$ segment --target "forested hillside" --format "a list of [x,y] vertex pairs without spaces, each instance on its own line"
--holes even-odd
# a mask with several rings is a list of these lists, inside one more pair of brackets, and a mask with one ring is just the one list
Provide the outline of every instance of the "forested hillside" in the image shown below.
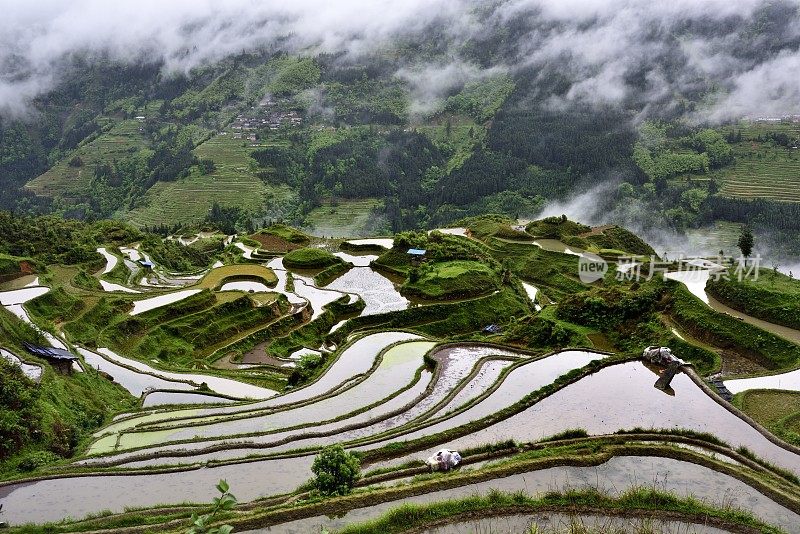
[[[82,219],[118,217],[142,228],[191,226],[205,220],[216,204],[227,224],[244,230],[283,220],[326,234],[366,234],[436,226],[485,212],[533,217],[550,201],[567,199],[600,183],[609,186],[595,198],[596,212],[647,214],[645,224],[682,231],[719,220],[753,224],[759,232],[777,232],[799,247],[792,236],[798,228],[796,186],[800,181],[797,147],[800,134],[790,108],[768,120],[745,113],[719,119],[715,103],[726,93],[688,65],[682,39],[711,40],[723,29],[672,19],[676,34],[640,37],[643,51],[658,44],[661,53],[649,59],[637,58],[625,66],[623,87],[613,94],[583,95],[582,84],[600,74],[563,67],[561,60],[573,53],[523,62],[523,47],[564,29],[534,8],[520,10],[504,27],[497,20],[508,7],[503,1],[469,10],[469,18],[486,31],[458,37],[448,34],[444,21],[432,18],[423,28],[387,38],[378,48],[356,54],[323,50],[286,51],[281,45],[251,47],[176,73],[157,60],[73,59],[65,76],[30,102],[30,113],[0,116],[0,208],[32,213],[52,212]],[[785,30],[786,21],[797,14],[797,6],[772,2],[757,8],[754,17],[730,17],[723,31],[733,44],[724,52],[744,64],[769,60],[777,51],[794,49],[799,44]],[[607,21],[598,19],[577,27],[576,32],[603,32]],[[657,71],[672,93],[656,96],[652,75]]]

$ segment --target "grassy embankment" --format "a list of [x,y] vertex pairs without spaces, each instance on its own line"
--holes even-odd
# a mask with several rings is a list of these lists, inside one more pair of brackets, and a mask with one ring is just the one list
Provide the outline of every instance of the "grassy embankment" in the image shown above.
[[38,332],[0,306],[0,346],[10,350],[28,362],[40,365],[44,371],[38,385],[20,373],[17,367],[2,362],[4,387],[0,387],[0,408],[5,412],[0,430],[3,446],[0,450],[0,478],[8,478],[69,458],[91,440],[91,434],[117,414],[134,408],[138,401],[118,385],[93,372],[74,373],[65,376],[56,372],[46,361],[29,354],[22,347],[22,342],[45,343]]
[[305,230],[314,235],[335,238],[357,237],[369,235],[374,232],[371,227],[376,214],[380,213],[384,202],[378,199],[363,199],[351,200],[341,199],[332,204],[315,208],[306,215],[305,222]]
[[235,139],[230,134],[214,136],[194,149],[195,155],[201,159],[212,159],[216,169],[209,174],[203,174],[196,166],[187,177],[170,182],[158,182],[146,193],[143,205],[125,214],[125,219],[137,226],[165,224],[169,226],[179,223],[195,223],[204,219],[215,201],[225,207],[235,206],[253,212],[260,211],[268,200],[277,203],[289,201],[296,193],[287,186],[270,186],[258,177],[254,161],[250,156],[253,149],[246,140]]
[[748,390],[734,396],[734,404],[759,423],[780,438],[792,444],[800,446],[800,392],[775,390]]
[[[97,165],[124,159],[134,152],[140,151],[149,152],[145,135],[140,131],[141,123],[135,120],[118,120],[102,116],[98,121],[101,125],[102,131],[99,136],[91,136],[85,140],[69,155],[41,175],[29,182],[26,187],[39,195],[58,198],[92,197],[91,182]],[[81,161],[80,165],[70,164],[71,161]]]
[[[719,508],[691,497],[680,497],[673,493],[661,491],[651,487],[636,487],[627,490],[616,496],[594,489],[567,490],[563,492],[551,491],[539,497],[532,497],[523,492],[505,493],[495,490],[482,495],[425,504],[404,504],[371,521],[350,525],[336,532],[340,534],[395,534],[424,532],[427,528],[472,521],[485,517],[500,517],[507,515],[546,513],[559,513],[562,509],[579,519],[581,515],[608,515],[641,519],[650,529],[657,520],[717,525],[738,530],[744,527],[747,532],[780,533],[781,529],[768,525],[748,511],[732,508]],[[573,531],[587,534],[596,531],[580,526]]]
[[754,317],[795,329],[800,329],[800,282],[781,273],[773,270],[761,269],[757,278],[745,277],[740,281],[735,273],[731,271],[729,280],[709,280],[706,289],[714,298],[727,305]]
[[669,316],[681,327],[697,339],[723,349],[729,350],[755,362],[767,369],[775,371],[792,369],[800,365],[800,347],[782,338],[726,314],[715,312],[689,292],[683,285],[676,282],[670,282],[672,297]]
[[800,135],[800,124],[768,124],[752,123],[727,126],[720,130],[724,133],[735,131],[741,134],[741,140],[731,144],[734,159],[732,163],[709,173],[707,178],[714,179],[720,186],[720,193],[725,196],[748,199],[761,198],[780,201],[800,202],[800,150],[793,148],[791,141],[784,147],[771,136],[784,134],[791,140],[796,140]]

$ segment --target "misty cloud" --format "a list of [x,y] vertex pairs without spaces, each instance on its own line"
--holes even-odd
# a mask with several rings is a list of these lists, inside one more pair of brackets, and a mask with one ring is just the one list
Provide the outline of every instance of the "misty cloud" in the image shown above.
[[[656,3],[646,0],[509,0],[502,2],[455,0],[300,0],[293,2],[242,0],[212,1],[92,0],[20,2],[0,0],[0,110],[21,110],[36,96],[52,88],[74,58],[107,58],[124,62],[148,62],[161,65],[165,72],[184,72],[243,51],[283,49],[300,54],[337,53],[351,59],[377,54],[404,39],[426,38],[429,28],[436,27],[436,42],[446,50],[425,58],[428,63],[398,64],[396,76],[408,83],[413,101],[411,112],[425,113],[439,106],[441,98],[466,83],[502,69],[553,69],[570,77],[571,85],[565,92],[550,96],[551,105],[567,105],[572,102],[614,103],[643,110],[670,109],[690,95],[714,94],[692,117],[697,120],[794,113],[800,112],[800,90],[796,81],[800,72],[800,17],[798,0],[766,3],[762,0],[676,0]],[[475,57],[475,46],[501,34],[511,37],[480,62]]]

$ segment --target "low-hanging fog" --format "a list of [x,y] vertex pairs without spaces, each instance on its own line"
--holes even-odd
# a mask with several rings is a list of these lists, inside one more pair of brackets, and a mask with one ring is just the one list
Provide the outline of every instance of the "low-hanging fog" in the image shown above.
[[[74,60],[105,58],[129,63],[144,62],[160,64],[165,73],[187,72],[193,68],[245,51],[281,49],[303,54],[326,52],[342,54],[344,60],[377,53],[409,38],[426,39],[441,49],[430,57],[399,66],[395,75],[409,84],[413,100],[412,111],[428,111],[439,96],[458,84],[500,70],[555,68],[570,75],[573,82],[568,91],[551,102],[555,106],[574,101],[621,104],[634,98],[644,114],[650,105],[679,107],[685,94],[707,94],[703,106],[685,112],[697,120],[720,120],[734,117],[797,112],[800,99],[800,14],[797,0],[674,0],[668,3],[645,0],[400,0],[299,0],[291,2],[272,0],[172,0],[168,2],[149,0],[42,0],[35,2],[1,1],[0,29],[0,108],[4,113],[25,114],[32,99],[53,87]],[[500,31],[505,39],[492,58],[477,58],[464,53],[468,46]]]

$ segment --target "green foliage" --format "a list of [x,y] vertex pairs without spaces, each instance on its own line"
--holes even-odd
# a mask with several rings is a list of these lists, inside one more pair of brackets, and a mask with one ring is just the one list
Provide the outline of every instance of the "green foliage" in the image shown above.
[[579,428],[575,428],[573,429],[567,429],[563,431],[548,437],[539,440],[543,442],[553,441],[564,440],[589,437],[588,433],[585,429]]
[[300,358],[288,379],[287,383],[291,386],[297,386],[308,382],[312,377],[316,376],[318,372],[324,364],[325,360],[320,354],[307,354]]
[[323,495],[329,496],[334,495],[345,495],[350,493],[353,487],[360,477],[360,461],[357,455],[345,450],[339,443],[324,448],[314,460],[312,470],[315,476],[314,487]]
[[56,462],[62,458],[50,451],[44,450],[37,450],[24,455],[17,461],[17,469],[22,472],[29,472],[34,471],[49,464]]
[[673,319],[683,328],[699,339],[709,342],[721,348],[734,350],[745,356],[755,359],[761,364],[771,369],[787,369],[796,367],[800,362],[800,347],[782,338],[726,314],[716,312],[695,297],[681,284],[671,283],[673,298],[671,310]]
[[737,242],[738,247],[745,258],[749,257],[751,255],[754,244],[754,237],[752,232],[749,226],[746,225],[741,228],[741,233]]
[[237,499],[230,491],[228,483],[224,480],[220,480],[216,487],[221,495],[214,498],[212,502],[213,506],[210,513],[202,515],[192,514],[191,519],[192,523],[191,527],[187,530],[186,534],[231,534],[234,529],[228,525],[224,525],[213,527],[210,525],[218,514],[233,510],[237,503]]
[[24,375],[20,368],[9,362],[4,358],[0,358],[0,404],[0,461],[4,460],[13,455],[29,442],[35,435],[34,430],[40,427],[40,416],[36,405],[39,394],[34,383]]
[[515,85],[513,80],[506,74],[467,84],[459,93],[448,98],[445,105],[445,110],[465,113],[471,116],[478,122],[485,122],[494,116],[514,89]]
[[260,230],[259,233],[279,237],[293,244],[302,245],[309,243],[310,239],[308,235],[292,227],[282,224],[274,224],[266,228]]
[[708,292],[723,303],[747,314],[764,320],[800,330],[800,283],[778,272],[762,269],[757,279],[746,277],[739,281],[735,273],[729,271],[727,279],[723,277],[709,280],[706,288]]
[[284,256],[283,262],[286,267],[293,268],[304,269],[323,268],[342,263],[341,259],[326,250],[319,248],[302,248],[291,251]]
[[732,162],[733,158],[732,149],[723,136],[718,131],[710,129],[704,129],[694,135],[691,140],[691,145],[699,152],[707,154],[709,161],[710,167],[715,168],[721,167]]
[[521,345],[531,348],[554,348],[570,346],[586,346],[590,344],[584,334],[580,333],[563,322],[551,320],[543,317],[527,317],[517,322],[513,323],[503,335],[504,342],[516,345]]
[[76,287],[89,290],[102,290],[102,287],[97,278],[95,278],[88,274],[84,269],[80,269],[78,273],[74,276],[72,280],[72,284]]
[[85,305],[84,301],[66,292],[62,287],[58,287],[28,302],[26,306],[31,314],[46,321],[59,322],[75,319],[80,312],[84,309]]
[[275,77],[267,86],[267,91],[279,96],[291,95],[305,89],[312,87],[318,83],[320,76],[320,69],[316,62],[313,58],[293,58],[288,56],[284,56],[270,62],[269,68],[277,71]]
[[345,273],[351,268],[351,264],[347,262],[340,262],[342,263],[337,263],[326,268],[322,271],[314,276],[313,278],[315,285],[322,287],[330,283],[337,278]]
[[550,217],[529,223],[526,228],[527,232],[539,238],[556,239],[561,240],[569,236],[576,236],[591,231],[591,227],[572,221],[563,216],[561,217]]
[[558,317],[577,324],[594,326],[603,330],[614,330],[626,323],[642,321],[656,310],[656,306],[664,291],[663,286],[659,283],[651,283],[640,286],[637,290],[619,287],[595,288],[585,292],[568,296],[559,301],[556,313]]
[[618,226],[613,226],[609,228],[604,228],[601,233],[593,234],[586,237],[588,242],[602,249],[611,249],[623,251],[630,254],[641,255],[651,255],[655,254],[654,249],[642,239],[632,232]]
[[419,268],[418,280],[414,281],[409,280],[401,287],[404,293],[428,299],[464,298],[482,294],[495,290],[499,285],[498,277],[490,268],[483,264],[473,261],[458,260],[454,261],[431,263],[423,263]]

